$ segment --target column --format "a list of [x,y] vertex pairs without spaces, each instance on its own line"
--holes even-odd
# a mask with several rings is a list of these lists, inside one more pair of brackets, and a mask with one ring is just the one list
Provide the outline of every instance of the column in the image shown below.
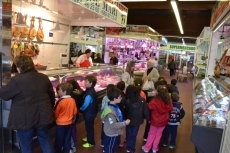
[[212,34],[212,35],[209,51],[208,56],[207,67],[206,76],[210,76],[209,75],[213,76],[214,74],[214,69],[216,65],[215,62],[218,49],[219,33],[220,32],[216,32]]
[[[0,58],[2,65],[1,63],[0,72],[0,85],[1,87],[5,85],[11,78],[11,36],[12,38],[11,31],[11,23],[12,9],[12,5],[11,1],[7,0],[0,0],[0,16],[1,20],[0,25],[2,28],[2,33],[0,36]],[[5,149],[8,148],[4,146],[8,145],[12,143],[12,131],[6,127],[6,125],[8,121],[8,117],[11,104],[11,102],[6,102],[0,101],[0,121],[0,148],[0,152],[2,153],[10,151]]]

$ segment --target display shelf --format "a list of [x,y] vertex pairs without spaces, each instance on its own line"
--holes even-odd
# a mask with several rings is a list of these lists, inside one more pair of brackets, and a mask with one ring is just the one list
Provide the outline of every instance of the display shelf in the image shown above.
[[201,81],[201,83],[196,86],[194,90],[193,97],[193,110],[194,124],[197,125],[212,127],[217,128],[224,128],[226,123],[227,123],[227,117],[226,117],[229,110],[230,93],[229,92],[224,85],[223,86],[220,82],[213,78],[206,78]]

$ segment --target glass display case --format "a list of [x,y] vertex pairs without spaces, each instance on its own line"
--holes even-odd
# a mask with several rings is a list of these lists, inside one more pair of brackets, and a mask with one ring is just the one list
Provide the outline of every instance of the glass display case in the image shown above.
[[229,92],[224,86],[215,79],[211,77],[203,79],[203,80],[195,87],[193,95],[193,110],[194,124],[204,126],[218,128],[224,128],[227,122],[227,114],[229,110],[230,93]]
[[113,66],[98,66],[100,67],[82,68],[64,69],[60,70],[44,71],[38,71],[45,74],[49,77],[49,78],[54,88],[60,83],[63,83],[73,79],[77,81],[82,89],[85,90],[84,79],[86,76],[90,75],[94,75],[97,79],[97,83],[95,87],[96,92],[99,93],[105,91],[106,88],[108,84],[116,84],[120,81],[120,77],[117,75],[116,68]]

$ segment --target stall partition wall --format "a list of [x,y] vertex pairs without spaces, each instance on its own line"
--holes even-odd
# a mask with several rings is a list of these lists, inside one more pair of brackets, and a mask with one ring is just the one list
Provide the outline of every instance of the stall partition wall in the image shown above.
[[[1,7],[0,14],[1,19],[0,22],[2,30],[2,34],[0,36],[0,54],[1,66],[0,71],[1,71],[0,75],[1,81],[1,87],[3,86],[10,80],[11,76],[11,18],[12,14],[11,9],[12,5],[9,0],[0,0],[0,9]],[[6,127],[7,121],[8,119],[10,102],[5,102],[1,101],[0,110],[0,129],[1,127],[0,136],[0,151],[1,153],[5,153],[12,149],[12,131],[7,128]]]

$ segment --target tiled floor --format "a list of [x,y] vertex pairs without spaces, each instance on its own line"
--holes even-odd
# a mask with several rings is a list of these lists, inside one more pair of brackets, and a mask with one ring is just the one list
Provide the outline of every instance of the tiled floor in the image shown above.
[[[160,147],[159,153],[195,153],[195,149],[194,146],[190,140],[190,136],[192,125],[192,94],[194,82],[200,81],[200,79],[194,79],[193,80],[191,76],[188,77],[188,81],[189,82],[185,83],[178,82],[177,86],[178,86],[180,93],[180,100],[183,104],[186,114],[184,118],[182,120],[182,124],[179,126],[178,131],[177,144],[176,148],[172,150],[167,147],[163,147],[161,144]],[[100,140],[101,122],[99,118],[95,118],[95,138],[96,144],[94,147],[85,149],[82,146],[83,143],[81,139],[85,137],[85,133],[84,122],[81,123],[77,125],[77,153],[102,153],[102,149],[100,146]],[[137,139],[136,148],[136,152],[134,153],[143,153],[142,149],[141,151],[141,146],[144,144],[143,139],[144,128],[145,124],[142,124],[140,128]],[[170,82],[172,78],[176,78],[176,76],[171,77],[169,76],[169,72],[165,71],[162,72],[162,76],[164,76],[168,82],[169,83]],[[122,148],[117,148],[116,153],[124,153],[126,152],[126,148],[124,147]],[[40,147],[35,147],[35,153],[40,153],[43,151],[41,151]],[[124,140],[124,136],[122,136],[122,140]]]

